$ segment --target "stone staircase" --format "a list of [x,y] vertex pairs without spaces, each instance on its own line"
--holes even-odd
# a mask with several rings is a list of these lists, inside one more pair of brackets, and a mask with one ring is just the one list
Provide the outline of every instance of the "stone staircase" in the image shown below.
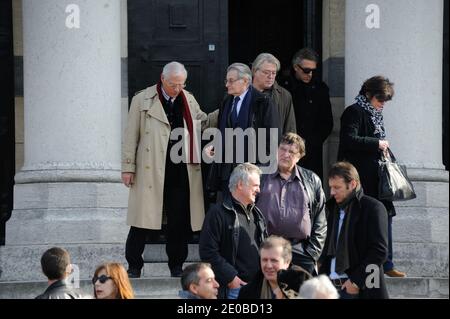
[[[168,266],[164,263],[154,263],[150,264],[146,264],[143,277],[138,279],[132,279],[131,282],[137,298],[146,299],[177,299],[178,290],[180,289],[180,279],[170,277],[165,269]],[[426,298],[449,298],[449,293],[448,278],[405,277],[407,278],[386,278],[389,293],[391,298],[397,299],[412,298],[417,298],[421,299]],[[0,282],[0,299],[28,299],[33,298],[44,291],[46,288],[46,281],[24,281]],[[81,279],[79,285],[84,295],[88,298],[92,298],[92,285],[89,279]]]

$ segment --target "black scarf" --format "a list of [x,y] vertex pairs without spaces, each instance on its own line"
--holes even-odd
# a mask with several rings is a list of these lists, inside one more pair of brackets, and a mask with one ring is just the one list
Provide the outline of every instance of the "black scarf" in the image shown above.
[[[336,273],[341,274],[345,273],[346,270],[350,268],[349,249],[349,224],[351,219],[352,207],[355,203],[354,198],[363,190],[361,189],[352,192],[348,198],[343,202],[339,204],[334,206],[333,215],[333,225],[331,230],[330,239],[327,251],[327,256],[334,257],[336,258],[336,265],[335,269]],[[338,229],[339,221],[339,216],[340,210],[345,210],[345,215],[344,220],[339,234],[339,238],[336,238]]]

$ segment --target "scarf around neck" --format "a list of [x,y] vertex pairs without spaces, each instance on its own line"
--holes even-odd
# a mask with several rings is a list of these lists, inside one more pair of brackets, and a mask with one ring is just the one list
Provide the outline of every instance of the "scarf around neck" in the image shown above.
[[356,100],[358,105],[371,114],[370,115],[371,120],[375,127],[374,135],[379,138],[381,139],[385,139],[386,135],[384,125],[384,121],[382,113],[382,110],[378,110],[373,107],[364,95],[359,95],[354,99]]
[[[187,100],[183,90],[179,94],[182,100],[182,112],[183,118],[186,124],[189,135],[189,151],[188,149],[189,154],[187,160],[189,164],[200,164],[199,158],[196,151],[193,151],[197,150],[194,137],[194,130],[192,118]],[[159,99],[163,107],[166,103],[161,87],[161,81],[159,81],[157,85],[157,91]]]
[[[350,221],[355,197],[363,190],[361,189],[352,192],[348,198],[344,202],[340,204],[335,206],[333,212],[334,216],[333,223],[330,235],[330,240],[327,251],[327,256],[336,257],[336,266],[335,271],[339,274],[343,274],[350,267],[349,250],[349,225]],[[336,238],[337,236],[339,220],[339,216],[340,210],[344,210],[345,215],[341,229],[339,233],[339,238]]]

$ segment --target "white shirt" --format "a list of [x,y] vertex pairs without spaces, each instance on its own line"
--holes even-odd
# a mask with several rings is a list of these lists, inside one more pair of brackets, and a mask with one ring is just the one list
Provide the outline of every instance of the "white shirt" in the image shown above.
[[[236,109],[237,114],[238,116],[242,105],[242,103],[249,89],[248,89],[242,93],[239,97],[240,99],[237,104]],[[233,102],[234,104],[234,100],[233,98]],[[234,98],[236,98],[235,96]]]
[[[330,273],[329,278],[332,279],[344,278],[348,278],[347,274],[340,274],[336,273],[336,257],[334,257],[331,261]],[[338,227],[337,242],[339,241],[339,237],[342,226],[345,216],[345,211],[341,209],[340,212],[339,222]]]
[[162,85],[161,86],[161,91],[164,97],[164,98],[166,101],[170,99],[173,104],[175,100],[175,98],[171,98],[165,91]]

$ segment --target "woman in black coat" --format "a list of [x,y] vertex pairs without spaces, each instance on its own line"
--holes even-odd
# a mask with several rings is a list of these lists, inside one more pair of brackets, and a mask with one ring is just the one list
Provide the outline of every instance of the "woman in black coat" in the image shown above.
[[[364,82],[358,96],[356,98],[356,103],[346,108],[341,117],[341,122],[340,141],[338,153],[338,161],[346,160],[351,163],[357,168],[365,194],[373,197],[379,199],[378,192],[378,162],[381,158],[382,153],[387,151],[389,145],[384,126],[382,111],[384,106],[387,101],[391,100],[394,94],[393,83],[383,76],[374,76]],[[388,258],[384,266],[384,270],[387,275],[394,277],[404,277],[406,273],[396,270],[393,263],[392,238],[392,217],[396,215],[394,206],[391,201],[382,201],[389,215],[388,224],[388,239],[389,253]]]

